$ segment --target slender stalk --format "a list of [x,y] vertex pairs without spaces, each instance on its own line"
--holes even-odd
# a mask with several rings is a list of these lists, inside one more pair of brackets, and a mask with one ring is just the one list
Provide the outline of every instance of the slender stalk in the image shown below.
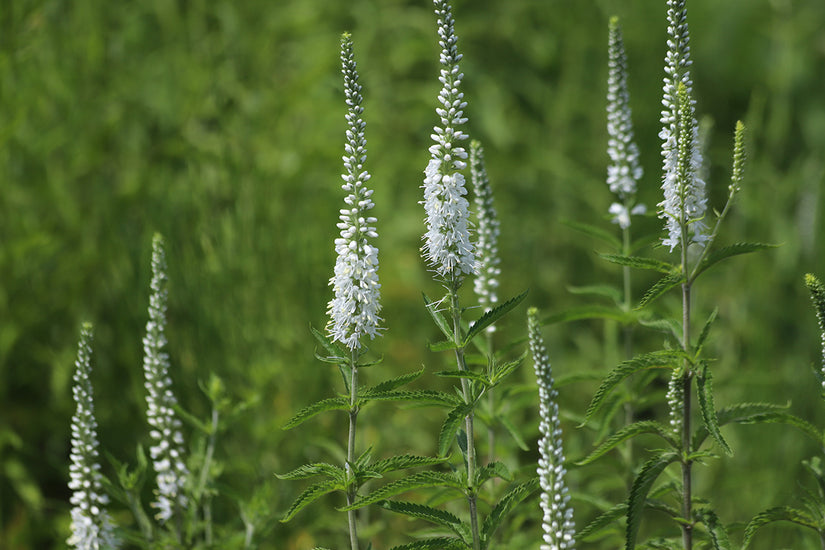
[[[623,266],[623,285],[624,297],[622,309],[626,313],[630,312],[632,308],[631,270],[629,266]],[[633,355],[632,342],[632,325],[628,323],[624,323],[622,329],[625,359],[627,360],[632,359]],[[622,245],[622,255],[627,256],[630,254],[630,247],[631,239],[629,226],[622,229],[623,242]],[[629,399],[624,405],[624,424],[629,425],[633,423],[634,417],[632,403]],[[629,439],[624,452],[624,457],[628,465],[633,465],[633,440]],[[632,486],[633,481],[632,468],[631,469],[631,474],[628,478],[628,488]],[[629,380],[626,385],[629,392],[633,393],[633,387]]]
[[211,428],[208,442],[204,458],[204,462],[200,472],[199,481],[196,494],[198,499],[202,500],[205,529],[205,541],[208,545],[212,543],[211,506],[211,499],[207,498],[203,498],[205,491],[212,460],[214,456],[219,420],[219,414],[217,408],[213,406],[211,418]]
[[[686,358],[684,371],[682,375],[682,394],[683,400],[681,429],[682,427],[681,439],[683,456],[682,461],[682,483],[683,487],[682,512],[685,521],[682,525],[683,542],[684,550],[692,550],[692,536],[693,532],[692,511],[692,461],[685,458],[691,447],[691,391],[693,374]],[[683,348],[686,353],[690,352],[691,281],[685,281],[682,285],[682,302]],[[688,271],[688,228],[687,223],[682,223],[682,244],[681,251],[682,270],[686,275]]]
[[[493,388],[487,391],[488,406],[490,413],[490,425],[488,431],[488,463],[494,463],[496,458],[495,452],[496,431],[496,409],[497,405]],[[490,361],[488,365],[488,376],[492,377],[494,364],[493,353],[493,347],[492,334],[486,331],[485,336],[488,350],[490,354]]]
[[[357,360],[358,352],[353,348],[351,356],[350,406],[349,417],[349,430],[347,452],[347,463],[346,467],[348,472],[352,472],[352,466],[355,462],[355,447],[356,425],[357,416],[359,411],[357,404],[358,394],[358,375]],[[356,510],[348,510],[347,515],[350,539],[351,550],[358,550],[359,546],[357,531]],[[353,483],[347,487],[347,505],[351,506],[355,501],[357,490],[357,486]]]
[[[473,541],[473,550],[480,550],[480,539],[478,522],[477,499],[477,488],[475,484],[476,456],[474,437],[474,414],[472,409],[465,418],[465,428],[467,439],[467,486],[468,492],[467,496],[469,508]],[[461,312],[457,292],[460,281],[454,280],[449,289],[453,322],[453,328],[456,347],[455,352],[458,371],[463,371],[467,370],[464,354],[464,349],[461,345]],[[473,399],[471,392],[469,379],[461,378],[461,386],[465,403],[471,403]]]

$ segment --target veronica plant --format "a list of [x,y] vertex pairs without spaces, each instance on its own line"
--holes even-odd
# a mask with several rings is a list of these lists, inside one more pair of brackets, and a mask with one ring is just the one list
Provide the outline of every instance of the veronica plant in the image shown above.
[[97,429],[97,424],[94,413],[93,389],[90,378],[93,331],[91,324],[86,323],[82,326],[73,380],[73,394],[76,405],[76,411],[72,419],[71,428],[70,479],[69,488],[72,492],[71,528],[72,534],[67,543],[78,550],[110,550],[120,547],[114,533],[114,528],[107,511],[108,497],[103,491],[102,476],[100,472]]

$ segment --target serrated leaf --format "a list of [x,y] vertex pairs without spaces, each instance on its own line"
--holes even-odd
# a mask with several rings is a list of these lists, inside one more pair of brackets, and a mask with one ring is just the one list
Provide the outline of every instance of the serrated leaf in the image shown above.
[[675,452],[665,452],[653,457],[646,462],[634,480],[628,499],[626,514],[627,521],[626,526],[626,550],[633,550],[634,548],[647,495],[655,481],[668,465],[677,460],[678,456]]
[[598,411],[607,396],[622,380],[639,371],[656,368],[672,368],[685,357],[684,352],[677,350],[661,350],[654,352],[640,355],[634,358],[621,363],[605,377],[588,407],[585,414],[585,423]]
[[484,541],[489,541],[505,517],[521,502],[536,490],[539,486],[539,482],[538,478],[533,478],[517,485],[503,496],[493,508],[485,519],[482,526],[481,539]]
[[696,355],[699,355],[709,334],[710,329],[712,325],[716,319],[718,315],[718,307],[711,312],[709,317],[705,323],[697,341],[696,348]]
[[669,445],[675,449],[679,449],[679,442],[676,441],[668,428],[656,421],[639,421],[624,427],[600,444],[590,455],[574,464],[581,466],[588,464],[599,458],[623,442],[637,435],[644,434],[655,434],[660,436]]
[[599,227],[588,224],[570,220],[563,220],[562,223],[573,229],[611,245],[612,248],[616,249],[620,249],[622,245],[621,241],[613,234]]
[[452,329],[446,319],[437,308],[440,304],[440,302],[436,303],[431,301],[424,293],[423,295],[426,308],[432,318],[447,339],[454,342],[456,339]]
[[462,522],[458,517],[447,511],[416,503],[400,501],[384,501],[380,504],[384,509],[411,517],[424,520],[449,529],[453,529]]
[[475,322],[470,327],[467,334],[464,339],[461,347],[465,347],[478,335],[491,325],[518,305],[526,298],[528,291],[525,291],[519,295],[510,299],[487,312]]
[[432,352],[438,352],[449,351],[457,349],[457,346],[455,342],[451,340],[444,340],[434,343],[427,343],[427,348]]
[[697,510],[697,514],[701,519],[708,533],[710,539],[713,546],[714,550],[730,550],[731,547],[725,527],[722,525],[714,511],[710,509]]
[[512,481],[512,475],[507,467],[501,461],[496,461],[479,468],[476,472],[475,487],[480,487],[487,481],[495,477],[503,479],[507,481]]
[[472,411],[473,407],[469,404],[461,403],[452,409],[448,414],[441,428],[438,439],[437,454],[440,456],[446,456],[459,429],[466,416]]
[[492,385],[486,375],[474,371],[464,370],[453,370],[449,371],[440,371],[435,373],[437,376],[451,378],[461,378],[475,381],[480,383],[486,387],[490,387]]
[[325,475],[343,484],[347,475],[342,468],[326,463],[314,463],[303,465],[285,474],[274,474],[278,479],[287,480],[303,479],[320,475]]
[[702,262],[694,271],[691,277],[691,281],[695,280],[701,273],[705,271],[713,265],[723,260],[733,256],[749,253],[770,248],[775,248],[779,246],[775,244],[761,243],[737,243],[709,252]]
[[659,319],[639,319],[639,323],[643,326],[662,332],[670,334],[681,346],[682,344],[682,326],[680,322],[671,318],[661,318]]
[[346,411],[350,409],[349,399],[345,397],[337,397],[323,400],[310,405],[301,410],[281,428],[285,430],[293,428],[299,425],[308,419],[322,412],[333,410],[342,410]]
[[651,270],[666,274],[670,274],[678,271],[679,267],[675,265],[665,262],[650,258],[631,256],[627,256],[611,254],[599,254],[599,256],[608,261],[619,265],[642,269]]
[[666,275],[658,281],[646,291],[636,308],[637,310],[645,307],[671,289],[683,283],[684,281],[684,276],[680,273],[673,273]]
[[432,404],[444,406],[454,406],[462,401],[460,398],[451,394],[443,392],[431,390],[411,390],[407,391],[393,390],[394,391],[380,392],[366,391],[359,397],[366,401],[370,401],[374,400],[381,401],[411,401],[423,404]]
[[349,352],[340,345],[325,334],[310,326],[310,330],[315,338],[330,355],[326,358],[322,357],[316,353],[316,357],[322,361],[327,362],[338,362],[345,363],[349,361]]
[[381,474],[394,471],[407,469],[422,466],[432,465],[442,463],[448,459],[445,457],[430,457],[411,455],[403,455],[395,456],[385,459],[376,462],[370,466],[371,470]]
[[513,439],[519,448],[524,451],[528,451],[529,447],[521,435],[518,430],[509,418],[505,416],[498,416],[497,418],[501,424],[507,431]]
[[[788,408],[786,406],[768,403],[740,403],[718,410],[717,413],[717,419],[720,426],[731,423],[746,424],[757,423],[762,416],[767,414],[778,413]],[[692,439],[694,445],[694,449],[698,449],[709,434],[706,427],[702,423],[694,433]]]
[[466,544],[459,540],[453,537],[436,537],[438,538],[423,539],[402,545],[393,547],[391,550],[462,550],[466,548]]
[[527,354],[526,350],[525,352],[515,359],[501,364],[495,364],[493,374],[490,381],[495,385],[508,376],[513,372],[521,365]]
[[712,382],[712,374],[704,362],[697,378],[697,385],[698,399],[701,413],[705,426],[710,434],[716,441],[728,456],[732,456],[733,452],[725,440],[721,433],[717,413],[714,404]]
[[785,424],[799,429],[820,445],[824,442],[822,434],[818,428],[809,422],[792,414],[783,412],[769,412],[759,415],[755,415],[749,419],[748,423],[754,423]]
[[415,380],[421,376],[425,368],[421,368],[420,370],[397,377],[380,383],[375,386],[363,390],[362,393],[381,393],[394,390]]
[[301,510],[322,496],[334,491],[343,489],[343,487],[334,481],[323,481],[308,487],[293,503],[280,521],[286,523]]
[[339,511],[345,511],[357,509],[395,496],[412,490],[433,487],[443,487],[457,490],[459,492],[463,492],[463,486],[452,475],[438,472],[430,472],[426,471],[417,473],[405,478],[395,481],[383,486],[368,494],[362,496],[349,506],[338,508]]
[[607,510],[601,514],[582,529],[577,532],[576,536],[576,540],[581,541],[585,541],[597,534],[603,529],[607,527],[620,518],[626,515],[627,507],[627,503],[620,503]]
[[604,319],[617,321],[623,323],[629,322],[633,318],[631,313],[625,313],[614,307],[600,306],[593,305],[573,308],[556,313],[546,317],[540,323],[542,326],[552,324],[591,319]]
[[745,550],[750,543],[753,536],[758,529],[770,523],[780,521],[788,521],[802,526],[807,527],[819,532],[821,527],[817,521],[804,511],[784,506],[769,509],[754,516],[747,525],[745,529],[743,538],[742,549]]
[[623,293],[620,289],[609,285],[592,285],[588,286],[582,286],[578,287],[574,286],[568,286],[567,289],[571,294],[582,295],[590,295],[608,298],[618,304],[622,302],[624,298]]

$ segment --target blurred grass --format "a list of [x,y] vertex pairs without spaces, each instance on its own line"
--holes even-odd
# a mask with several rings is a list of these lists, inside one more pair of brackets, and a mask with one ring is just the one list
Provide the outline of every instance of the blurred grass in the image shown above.
[[[220,451],[230,487],[242,496],[271,483],[271,513],[283,511],[300,487],[272,481],[272,473],[328,456],[327,441],[342,429],[331,416],[283,433],[279,426],[301,406],[334,391],[337,375],[313,359],[308,325],[323,326],[332,264],[344,122],[337,47],[341,31],[352,31],[365,97],[368,147],[379,226],[386,335],[373,346],[386,361],[373,378],[442,364],[423,345],[432,335],[419,292],[437,293],[418,255],[423,213],[417,203],[438,85],[435,22],[428,1],[391,0],[332,3],[319,0],[131,2],[23,0],[0,6],[0,449],[0,548],[61,548],[68,529],[67,461],[73,360],[80,321],[95,322],[94,380],[102,444],[121,460],[133,456],[135,441],[143,439],[141,344],[148,295],[150,234],[159,230],[167,238],[170,269],[170,345],[177,391],[185,408],[203,414],[207,405],[196,383],[216,371],[237,397],[257,404],[224,435]],[[697,295],[697,318],[719,304],[721,319],[715,331],[717,404],[761,400],[792,404],[792,411],[824,425],[825,415],[807,366],[819,361],[819,336],[801,277],[807,270],[823,275],[822,183],[825,176],[825,4],[817,0],[692,0],[689,5],[698,111],[713,117],[711,194],[718,208],[726,191],[734,121],[743,117],[749,129],[747,182],[721,238],[783,243],[777,250],[731,262],[701,282]],[[659,202],[659,103],[665,40],[664,1],[458,0],[455,4],[471,136],[483,141],[502,225],[502,295],[530,289],[529,301],[547,312],[582,303],[564,287],[605,281],[619,272],[594,258],[593,244],[560,223],[563,218],[608,224],[604,117],[607,17],[619,13],[624,24],[636,131],[646,172],[639,195],[649,206]],[[738,454],[699,472],[699,494],[710,496],[725,521],[744,521],[765,507],[795,502],[801,459],[818,452],[799,435],[780,428],[748,427],[728,432]],[[377,451],[432,452],[439,413],[380,408],[363,414],[364,432],[376,438]],[[560,374],[602,367],[601,325],[581,323],[546,330],[554,366]],[[334,543],[342,522],[336,514],[307,514],[272,529],[262,547],[287,549]],[[757,536],[755,548],[808,547],[805,535],[779,528]],[[580,415],[594,389],[580,383],[561,395],[563,408]],[[593,442],[569,423],[570,456],[582,455]],[[614,473],[596,465],[571,476],[584,486]],[[517,314],[504,331],[517,338],[522,328]],[[234,503],[223,501],[222,517],[235,517]],[[535,437],[535,414],[520,420]]]

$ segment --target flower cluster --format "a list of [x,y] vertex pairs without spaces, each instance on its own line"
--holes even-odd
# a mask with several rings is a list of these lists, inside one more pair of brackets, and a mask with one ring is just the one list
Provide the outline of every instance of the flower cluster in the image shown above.
[[664,201],[660,203],[660,217],[665,218],[668,235],[662,242],[672,250],[676,245],[687,246],[683,239],[690,229],[693,242],[703,244],[708,240],[707,227],[704,221],[707,204],[705,184],[701,177],[702,164],[694,102],[692,98],[692,82],[689,70],[691,64],[685,0],[668,0],[668,36],[664,85],[663,108],[661,119],[663,128],[659,135],[663,142],[662,152],[664,173],[662,187],[664,194]]
[[454,21],[448,0],[434,0],[435,12],[438,17],[439,44],[442,50],[440,57],[441,67],[439,81],[443,84],[438,99],[441,106],[436,109],[441,121],[441,126],[435,126],[431,137],[436,143],[429,148],[431,159],[425,171],[423,204],[427,215],[425,241],[422,251],[428,263],[442,277],[457,280],[464,275],[476,273],[475,258],[469,232],[469,215],[464,176],[460,171],[466,167],[467,152],[458,143],[468,137],[457,127],[466,123],[463,111],[467,105],[458,89],[463,77],[458,64],[462,56],[457,51],[457,38],[454,31]]
[[[499,285],[498,277],[500,274],[498,248],[499,227],[500,225],[493,202],[492,188],[488,178],[484,162],[484,155],[482,145],[477,141],[473,140],[470,145],[470,168],[472,185],[475,191],[475,203],[477,210],[477,218],[478,224],[476,250],[478,265],[478,272],[475,280],[474,289],[479,299],[479,303],[488,310],[498,302],[497,289]],[[488,330],[493,331],[496,327],[492,325]]]
[[546,349],[541,336],[537,308],[531,308],[528,312],[528,328],[529,344],[534,363],[539,389],[540,411],[540,431],[542,435],[538,445],[540,456],[537,471],[542,491],[541,496],[541,506],[543,513],[544,544],[540,545],[541,550],[562,550],[574,548],[574,534],[573,510],[569,503],[570,498],[565,482],[566,468],[565,470],[557,400],[558,394],[554,387],[552,372]]
[[611,192],[617,195],[621,202],[613,202],[608,211],[613,217],[613,222],[619,224],[622,229],[627,229],[630,225],[630,215],[645,214],[646,208],[643,204],[634,204],[637,183],[642,176],[643,171],[639,163],[639,151],[634,139],[629,94],[627,87],[627,64],[621,28],[616,17],[611,17],[609,24],[607,114],[608,152],[611,161],[607,173],[607,183]]
[[334,241],[337,258],[330,284],[334,290],[334,297],[328,304],[329,323],[327,328],[332,338],[354,349],[361,347],[361,336],[368,335],[373,339],[378,331],[380,304],[380,286],[378,276],[378,249],[368,241],[378,237],[375,227],[376,218],[366,215],[375,205],[371,199],[373,191],[364,186],[371,176],[363,167],[366,157],[365,124],[361,117],[363,112],[362,101],[351,36],[344,33],[341,42],[341,56],[346,102],[348,109],[346,116],[348,127],[346,134],[344,165],[346,172],[342,177],[344,181],[343,188],[348,194],[344,201],[348,207],[340,210],[339,222],[340,236]]
[[92,328],[87,322],[82,328],[75,367],[73,394],[77,409],[72,419],[71,428],[70,478],[69,489],[73,491],[70,501],[72,505],[71,514],[71,536],[68,540],[69,545],[79,550],[115,549],[118,545],[109,516],[105,509],[108,499],[102,490],[98,448],[97,425],[94,415],[92,386],[90,381]]
[[143,340],[144,354],[144,370],[147,407],[147,415],[152,443],[150,454],[156,474],[156,501],[151,505],[158,509],[157,518],[165,523],[178,511],[186,507],[187,503],[183,490],[188,473],[184,460],[184,443],[181,431],[181,423],[174,411],[177,401],[172,391],[172,382],[169,376],[169,357],[164,348],[167,342],[165,334],[167,301],[167,284],[166,265],[163,238],[156,234],[153,239],[151,294],[146,334]]

